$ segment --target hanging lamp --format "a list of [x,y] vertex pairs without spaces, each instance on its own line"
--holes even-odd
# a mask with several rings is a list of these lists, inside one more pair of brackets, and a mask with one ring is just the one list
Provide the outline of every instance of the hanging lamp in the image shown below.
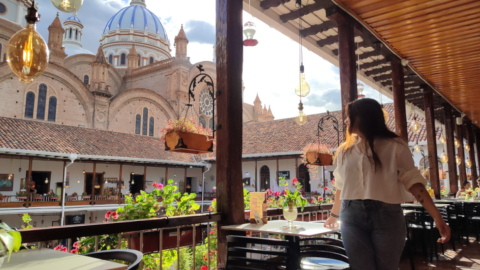
[[78,11],[81,7],[83,3],[83,0],[51,0],[52,4],[59,10],[63,12],[70,13],[74,13]]
[[[254,40],[254,36],[256,32],[256,25],[251,21],[247,21],[244,26],[244,33],[246,37],[246,40],[244,40],[243,45],[247,47],[253,47],[257,45],[259,43],[258,42],[255,38]],[[251,15],[250,8],[250,0],[249,1],[249,12]]]
[[48,66],[49,56],[49,50],[47,44],[40,34],[36,30],[36,24],[39,20],[38,10],[37,10],[35,1],[33,1],[31,7],[28,8],[27,15],[25,16],[27,23],[26,27],[16,33],[10,38],[7,49],[6,60],[13,73],[18,77],[21,82],[30,83],[36,78],[43,74]]
[[[295,88],[295,92],[297,96],[299,96],[300,100],[298,110],[299,108],[299,113],[295,120],[296,123],[301,126],[307,123],[307,115],[303,112],[303,108],[302,97],[307,97],[310,92],[310,88],[308,84],[305,79],[305,75],[304,71],[305,69],[303,63],[303,40],[301,32],[302,28],[302,19],[300,16],[299,21],[299,60],[300,66],[299,81],[299,85]],[[301,1],[297,1],[298,9],[302,7]]]
[[457,138],[455,138],[454,143],[455,147],[458,148],[459,148],[460,144],[460,143]]
[[465,165],[467,168],[471,168],[472,167],[472,163],[470,159],[467,158],[466,163],[465,161]]
[[443,152],[440,158],[440,161],[444,164],[448,163],[448,157],[444,151]]
[[416,116],[414,116],[414,119],[411,125],[411,128],[414,133],[414,134],[418,134],[421,131],[422,127],[421,125],[417,120]]
[[461,158],[457,155],[456,158],[456,163],[459,167],[460,166],[462,162]]
[[467,145],[466,143],[464,147],[465,151],[469,152],[470,150],[471,149],[469,144],[467,142]]
[[414,150],[417,152],[421,152],[421,148],[418,144],[418,140],[414,148]]

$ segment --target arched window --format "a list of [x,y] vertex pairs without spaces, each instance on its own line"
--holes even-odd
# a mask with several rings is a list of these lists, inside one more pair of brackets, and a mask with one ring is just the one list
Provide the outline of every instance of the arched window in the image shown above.
[[147,135],[148,123],[148,110],[149,109],[145,108],[143,110],[143,120],[142,135]]
[[138,55],[138,67],[142,66],[141,65],[141,57],[139,53]]
[[138,114],[136,115],[135,124],[135,134],[140,134],[141,117],[141,116],[142,115]]
[[78,29],[76,29],[75,36],[76,41],[78,38]]
[[122,55],[121,53],[121,65],[125,65],[126,63],[126,56],[124,52]]
[[154,58],[152,57],[151,56],[149,60],[151,65],[152,64],[154,63]]
[[150,117],[149,124],[149,136],[154,136],[154,118],[152,117]]
[[48,116],[48,121],[50,121],[55,122],[56,118],[56,113],[57,101],[56,97],[50,97],[49,101]]
[[113,64],[113,55],[110,55],[108,59],[110,60],[108,60],[110,64]]
[[45,118],[46,97],[47,93],[47,87],[45,84],[41,84],[39,88],[38,102],[37,105],[37,119],[42,120],[46,119]]
[[33,92],[28,92],[26,96],[25,109],[25,118],[33,118],[34,109],[35,95]]
[[86,75],[84,77],[84,84],[87,85],[89,84],[89,77],[90,76]]
[[206,121],[204,117],[202,116],[200,116],[199,121],[200,124],[205,128],[206,128]]
[[69,33],[69,37],[71,40],[72,36],[72,28],[70,28]]
[[262,166],[260,172],[261,173],[260,178],[261,183],[260,184],[260,191],[265,191],[270,188],[270,171],[268,166]]

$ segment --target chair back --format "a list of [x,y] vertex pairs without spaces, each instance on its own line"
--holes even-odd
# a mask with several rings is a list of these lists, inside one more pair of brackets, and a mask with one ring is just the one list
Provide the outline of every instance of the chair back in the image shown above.
[[125,249],[115,249],[111,250],[107,250],[90,253],[85,254],[82,256],[86,256],[98,259],[105,260],[118,260],[125,261],[131,265],[126,270],[137,270],[139,267],[141,260],[142,262],[143,254],[140,252],[135,250]]
[[231,235],[227,237],[227,246],[228,250],[227,256],[226,269],[247,269],[252,270],[287,269],[288,252],[290,248],[288,241],[273,239],[258,238],[241,236],[235,236]]

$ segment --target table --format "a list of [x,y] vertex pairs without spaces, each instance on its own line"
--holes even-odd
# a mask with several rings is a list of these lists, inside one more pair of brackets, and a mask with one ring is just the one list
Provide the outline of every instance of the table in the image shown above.
[[311,237],[331,233],[338,232],[341,228],[333,229],[325,228],[324,223],[310,222],[294,221],[294,229],[288,229],[286,220],[274,220],[262,225],[249,223],[237,225],[222,226],[220,229],[230,231],[247,231],[261,233],[276,234],[285,235],[286,240],[292,243],[292,255],[288,269],[296,269],[299,264],[300,247],[299,242],[300,237]]
[[4,270],[79,270],[124,270],[129,267],[126,265],[79,255],[48,249],[40,249],[38,250],[26,250],[15,253],[13,253],[8,264],[6,259],[1,269]]
[[[418,208],[423,208],[423,206],[421,204],[417,203],[405,203],[400,205],[403,207],[407,207]],[[449,205],[450,204],[446,204],[438,203],[434,202],[434,203],[437,208],[441,207],[439,208],[448,207]]]
[[414,212],[413,210],[403,210],[403,212],[404,216],[405,216]]

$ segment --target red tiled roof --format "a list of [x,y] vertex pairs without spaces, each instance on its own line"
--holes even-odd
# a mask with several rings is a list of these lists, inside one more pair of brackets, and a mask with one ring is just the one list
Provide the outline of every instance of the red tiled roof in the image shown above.
[[0,148],[15,149],[61,153],[73,153],[81,155],[134,158],[164,160],[184,162],[194,162],[192,155],[166,152],[164,144],[160,139],[146,136],[128,134],[85,128],[76,127],[9,118],[0,117]]

